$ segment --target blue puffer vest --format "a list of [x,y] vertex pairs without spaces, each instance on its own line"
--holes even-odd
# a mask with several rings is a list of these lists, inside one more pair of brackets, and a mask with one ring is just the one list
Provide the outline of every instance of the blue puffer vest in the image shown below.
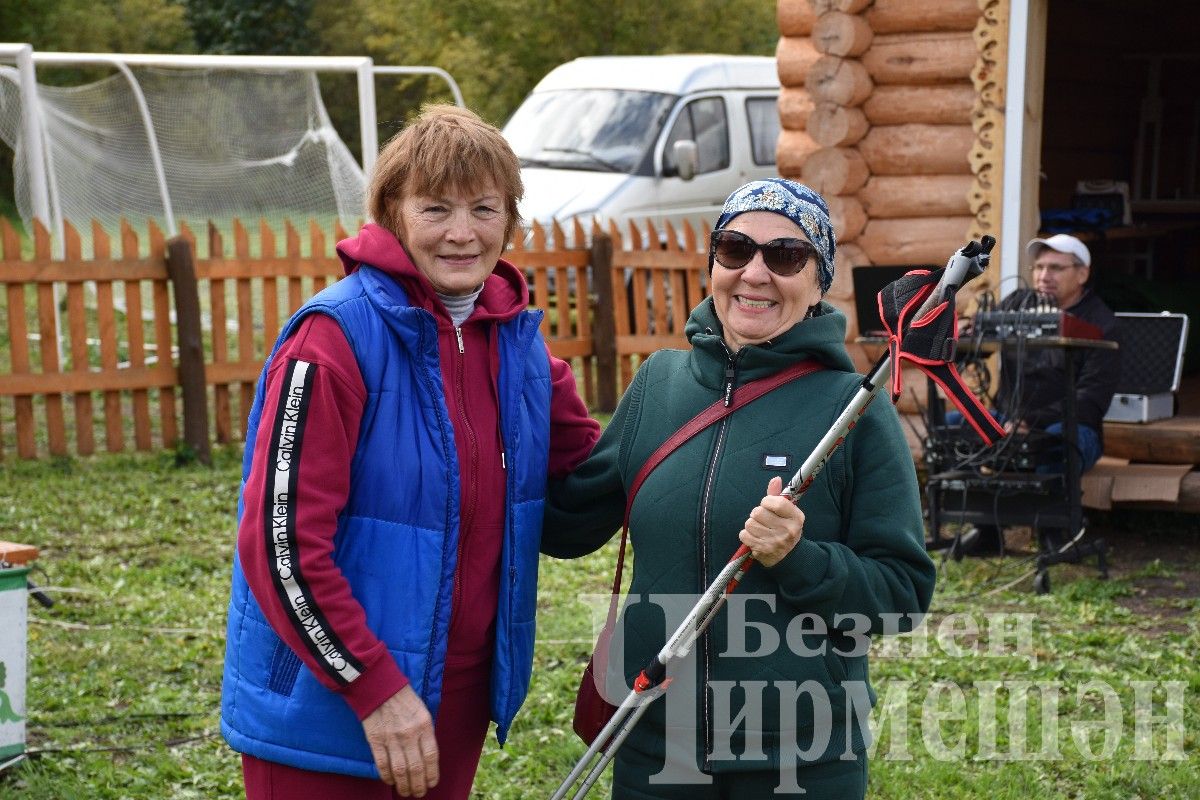
[[[368,625],[383,641],[435,719],[440,700],[456,562],[459,518],[459,474],[452,429],[443,394],[435,319],[425,310],[410,307],[401,286],[385,274],[366,265],[314,297],[283,327],[275,351],[308,313],[324,313],[338,321],[354,352],[368,393],[351,470],[350,497],[338,521],[333,557],[365,611]],[[506,523],[491,686],[491,712],[501,744],[527,691],[532,668],[537,569],[548,459],[550,386],[548,357],[538,329],[541,312],[524,312],[498,326],[500,419],[507,463]],[[231,746],[242,753],[304,769],[378,778],[360,722],[344,700],[322,686],[268,625],[235,557],[223,682],[221,731]],[[260,377],[245,440],[254,443],[260,422],[269,357]],[[249,474],[253,447],[246,447],[242,482]]]

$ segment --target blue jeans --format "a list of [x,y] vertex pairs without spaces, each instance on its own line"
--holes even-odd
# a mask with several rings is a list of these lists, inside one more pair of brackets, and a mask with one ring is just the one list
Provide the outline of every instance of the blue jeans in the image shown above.
[[[1102,455],[1102,446],[1099,432],[1093,427],[1076,423],[1076,440],[1080,463],[1080,474],[1086,472],[1094,466]],[[1060,422],[1051,424],[1045,428],[1046,432],[1063,437],[1063,424]],[[1065,471],[1065,461],[1059,465],[1048,465],[1038,468],[1038,472],[1048,472]]]
[[[1077,423],[1076,428],[1077,449],[1079,454],[1081,474],[1091,469],[1102,455],[1102,446],[1099,432],[1093,427]],[[1036,471],[1040,473],[1066,472],[1065,454],[1058,456],[1063,460],[1039,466]],[[960,426],[966,421],[959,411],[948,411],[945,416],[947,425]],[[1048,433],[1063,437],[1063,423],[1056,422],[1043,429]],[[1004,416],[992,410],[993,417],[1003,425],[1005,421]]]

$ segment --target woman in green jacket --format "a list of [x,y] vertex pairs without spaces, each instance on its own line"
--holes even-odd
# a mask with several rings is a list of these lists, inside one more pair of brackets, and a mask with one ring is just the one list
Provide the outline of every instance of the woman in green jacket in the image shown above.
[[606,694],[617,702],[741,543],[748,545],[757,561],[689,656],[669,671],[672,687],[643,717],[615,758],[612,797],[698,800],[765,797],[862,798],[866,787],[867,715],[876,696],[868,683],[866,652],[872,635],[909,631],[929,606],[936,571],[926,553],[915,467],[892,405],[875,401],[796,506],[780,495],[782,487],[829,429],[861,383],[844,346],[845,317],[822,299],[834,276],[834,235],[825,202],[809,188],[783,178],[749,183],[730,195],[711,237],[710,296],[692,311],[685,331],[692,349],[658,351],[642,365],[592,455],[571,476],[551,486],[542,550],[556,557],[577,557],[601,547],[620,525],[630,485],[644,462],[670,435],[719,398],[736,399],[739,387],[808,358],[823,368],[785,384],[697,434],[649,474],[630,508],[630,534],[635,560],[631,588],[613,639]]

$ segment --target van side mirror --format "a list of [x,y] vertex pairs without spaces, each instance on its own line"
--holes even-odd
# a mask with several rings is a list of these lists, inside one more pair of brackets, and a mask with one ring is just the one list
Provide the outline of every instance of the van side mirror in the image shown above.
[[695,177],[698,169],[698,151],[696,143],[691,140],[680,140],[673,143],[672,154],[676,174],[684,181],[689,181]]

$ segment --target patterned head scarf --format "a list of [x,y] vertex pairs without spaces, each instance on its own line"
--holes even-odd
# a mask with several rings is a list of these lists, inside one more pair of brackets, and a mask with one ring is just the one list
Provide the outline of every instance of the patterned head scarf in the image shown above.
[[735,217],[748,211],[768,211],[780,214],[788,218],[801,228],[817,250],[819,272],[818,277],[821,292],[823,296],[832,284],[834,273],[835,237],[827,206],[820,195],[805,185],[783,178],[772,178],[748,183],[733,192],[726,201],[714,229],[722,229]]

